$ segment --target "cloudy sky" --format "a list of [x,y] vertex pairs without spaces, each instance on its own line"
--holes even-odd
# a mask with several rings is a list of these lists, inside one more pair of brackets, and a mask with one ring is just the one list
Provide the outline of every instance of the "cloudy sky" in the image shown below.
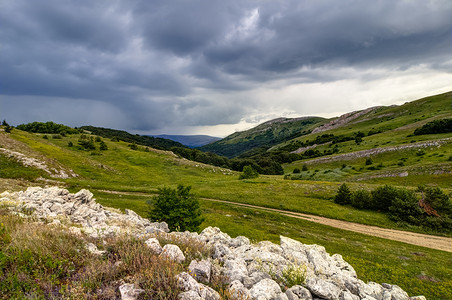
[[35,121],[52,121],[73,126],[92,125],[114,128],[144,134],[205,134],[224,136],[276,117],[293,117],[315,115],[329,117],[371,106],[398,104],[422,97],[452,90],[452,0],[373,1],[343,0],[263,0],[259,1],[229,0],[161,0],[39,0],[1,0],[0,5],[0,118],[14,125]]

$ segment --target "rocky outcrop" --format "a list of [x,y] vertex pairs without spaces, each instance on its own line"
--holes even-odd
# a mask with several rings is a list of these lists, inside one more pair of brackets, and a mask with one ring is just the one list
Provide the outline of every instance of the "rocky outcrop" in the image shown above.
[[56,168],[49,167],[47,163],[36,158],[30,157],[22,153],[3,148],[0,147],[0,152],[1,152],[8,157],[12,158],[24,165],[26,167],[33,167],[44,171],[52,177],[57,178],[65,178],[76,177],[79,176],[71,170],[64,170],[61,166]]
[[37,187],[31,187],[26,190],[14,193],[5,192],[0,195],[0,201],[7,201],[14,205],[13,210],[17,213],[24,217],[31,216],[44,220],[56,220],[73,225],[71,231],[76,232],[83,232],[93,237],[101,237],[122,232],[139,233],[143,234],[146,233],[170,232],[166,223],[152,223],[147,219],[142,218],[133,211],[126,209],[124,214],[104,207],[96,202],[91,192],[84,189],[75,194],[70,193],[65,189],[54,187],[45,188]]
[[[218,292],[209,286],[213,277],[223,279],[223,283],[227,285],[226,292],[234,299],[255,299],[264,300],[268,299],[293,300],[303,299],[352,300],[363,299],[372,300],[377,299],[410,300],[409,295],[398,286],[389,284],[366,283],[357,278],[355,270],[339,254],[329,255],[323,246],[315,245],[305,245],[298,241],[282,236],[278,245],[267,241],[252,244],[248,238],[241,236],[233,238],[218,228],[210,227],[204,229],[200,234],[189,232],[169,232],[166,223],[152,223],[128,209],[125,214],[106,209],[95,201],[91,192],[84,189],[73,195],[64,189],[53,187],[49,188],[29,188],[26,192],[11,193],[5,192],[0,195],[0,203],[8,204],[13,212],[24,217],[33,216],[39,219],[45,219],[48,224],[62,225],[68,227],[73,234],[84,233],[99,238],[124,232],[145,239],[145,244],[152,249],[155,254],[181,264],[186,258],[182,250],[177,245],[167,244],[162,248],[158,239],[162,234],[168,239],[196,241],[211,249],[210,255],[201,260],[193,260],[189,263],[188,272],[182,272],[176,277],[180,290],[179,299],[196,299],[217,300],[221,298]],[[119,287],[123,299],[134,299],[144,291],[130,283],[125,283]],[[95,255],[104,255],[94,244],[86,244],[87,249]],[[423,299],[422,295],[410,299]]]

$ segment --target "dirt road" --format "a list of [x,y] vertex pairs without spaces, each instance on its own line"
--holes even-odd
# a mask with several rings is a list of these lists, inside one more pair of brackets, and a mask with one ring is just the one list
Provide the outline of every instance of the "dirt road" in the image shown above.
[[283,210],[268,208],[252,205],[221,200],[203,198],[203,200],[226,203],[239,206],[279,213],[286,216],[305,220],[337,228],[383,238],[402,242],[419,246],[450,252],[452,252],[452,238],[429,235],[383,228],[344,221],[306,214],[287,211]]

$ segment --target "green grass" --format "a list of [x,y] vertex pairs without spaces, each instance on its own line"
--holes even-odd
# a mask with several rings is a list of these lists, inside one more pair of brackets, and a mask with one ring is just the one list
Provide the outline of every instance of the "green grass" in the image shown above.
[[7,157],[1,154],[0,155],[0,178],[18,179],[22,179],[30,181],[33,181],[40,177],[47,177],[45,171],[30,167],[26,167],[21,163],[12,158]]

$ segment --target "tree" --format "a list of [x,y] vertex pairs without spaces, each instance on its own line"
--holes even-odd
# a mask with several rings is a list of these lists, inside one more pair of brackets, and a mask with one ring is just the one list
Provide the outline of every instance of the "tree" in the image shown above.
[[366,208],[371,208],[372,206],[372,198],[371,193],[365,190],[359,190],[352,193],[351,202],[351,203],[353,207],[361,209]]
[[386,185],[382,187],[379,187],[371,192],[372,194],[373,204],[373,208],[378,210],[387,211],[388,211],[390,206],[391,206],[394,199],[398,196],[399,190],[392,186]]
[[171,230],[186,231],[186,230],[193,231],[197,231],[204,219],[200,208],[198,199],[194,195],[190,194],[191,186],[178,185],[177,189],[165,187],[158,190],[158,196],[156,196],[150,201],[148,203],[151,207],[149,218],[151,220],[162,221],[166,222]]
[[248,165],[243,167],[243,172],[239,177],[240,180],[245,179],[249,179],[256,178],[260,175],[259,174],[252,166]]
[[345,183],[343,183],[339,188],[335,197],[334,202],[340,204],[344,205],[345,204],[349,204],[351,203],[352,195],[351,191]]
[[104,141],[100,141],[100,143],[99,150],[103,151],[108,150],[108,146],[107,145]]

